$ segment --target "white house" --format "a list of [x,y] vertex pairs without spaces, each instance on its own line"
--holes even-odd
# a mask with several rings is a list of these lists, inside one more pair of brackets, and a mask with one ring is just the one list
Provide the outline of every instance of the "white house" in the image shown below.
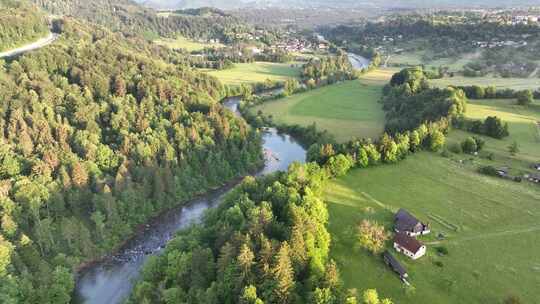
[[397,233],[394,238],[394,247],[396,251],[400,252],[414,260],[415,260],[425,255],[426,251],[426,246],[414,238],[404,233]]

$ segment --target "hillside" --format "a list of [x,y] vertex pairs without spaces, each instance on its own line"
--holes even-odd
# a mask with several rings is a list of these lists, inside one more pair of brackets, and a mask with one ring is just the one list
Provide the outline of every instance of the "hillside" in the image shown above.
[[0,100],[7,101],[0,104],[0,303],[69,303],[74,284],[74,271],[86,263],[112,251],[133,233],[136,227],[165,210],[183,203],[197,195],[253,170],[261,161],[259,136],[217,102],[224,95],[224,88],[216,79],[170,63],[179,55],[136,38],[127,39],[106,29],[65,17],[60,24],[61,38],[46,48],[29,53],[0,66]]
[[232,16],[201,16],[190,14],[172,14],[166,17],[158,15],[154,10],[148,9],[130,0],[102,0],[88,1],[78,0],[74,1],[68,0],[30,0],[53,15],[71,16],[104,26],[114,31],[121,31],[129,35],[137,34],[142,35],[149,39],[153,39],[159,36],[174,38],[179,34],[185,37],[200,38],[215,38],[225,41],[229,40],[233,37],[233,33],[241,30],[247,26]]
[[338,7],[352,7],[356,8],[360,7],[373,8],[429,8],[436,7],[440,8],[445,7],[480,7],[478,6],[491,7],[530,6],[539,4],[533,0],[506,0],[473,0],[469,1],[461,0],[454,1],[446,0],[429,1],[427,0],[407,0],[387,1],[383,0],[369,1],[343,0],[292,0],[288,1],[280,0],[136,0],[139,2],[152,7],[159,8],[187,8],[211,6],[225,9],[242,8],[247,7],[258,8],[266,6],[288,8]]
[[0,0],[0,52],[21,46],[26,43],[45,37],[49,33],[48,24],[45,15],[39,12],[32,7],[21,2],[8,0]]

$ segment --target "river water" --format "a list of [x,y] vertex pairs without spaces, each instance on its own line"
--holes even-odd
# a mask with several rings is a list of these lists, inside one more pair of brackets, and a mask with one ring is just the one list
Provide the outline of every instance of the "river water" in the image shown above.
[[[172,210],[161,216],[154,222],[147,225],[144,231],[139,234],[133,239],[117,254],[98,263],[81,273],[76,285],[75,303],[104,304],[111,304],[120,303],[129,295],[135,281],[144,263],[149,256],[159,254],[176,232],[190,225],[199,221],[206,210],[217,205],[224,194],[228,192],[234,185],[229,185],[194,200],[185,206]],[[286,170],[293,161],[305,162],[306,152],[293,138],[285,134],[279,134],[274,128],[268,128],[262,133],[264,154],[266,159],[264,168],[256,174],[263,175],[278,171]],[[223,105],[239,116],[238,107],[241,98],[229,98]]]
[[370,63],[370,60],[359,55],[351,53],[348,54],[349,60],[354,68],[360,70],[364,69],[369,67]]

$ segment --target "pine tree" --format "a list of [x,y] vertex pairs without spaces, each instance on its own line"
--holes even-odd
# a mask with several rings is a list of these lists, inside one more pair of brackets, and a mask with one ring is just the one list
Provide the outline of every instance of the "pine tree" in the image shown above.
[[276,284],[276,288],[274,290],[274,294],[278,303],[290,303],[291,294],[295,286],[294,273],[292,265],[290,258],[290,249],[288,244],[285,240],[282,244],[279,250],[274,266],[272,270]]
[[72,166],[71,179],[72,181],[75,186],[79,187],[83,187],[87,185],[88,181],[88,174],[85,167],[79,162],[77,162]]

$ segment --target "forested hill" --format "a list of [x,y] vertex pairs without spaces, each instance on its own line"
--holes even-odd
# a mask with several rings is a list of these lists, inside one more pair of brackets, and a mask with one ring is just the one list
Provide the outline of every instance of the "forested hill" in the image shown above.
[[48,32],[48,24],[44,14],[41,13],[33,7],[24,2],[12,0],[0,0],[0,52],[10,49],[18,47],[26,43],[32,42],[46,36]]
[[287,8],[313,8],[322,7],[345,8],[364,8],[368,9],[379,8],[387,9],[398,8],[405,8],[410,9],[414,8],[471,7],[495,7],[528,6],[538,5],[538,1],[534,0],[392,0],[394,1],[386,0],[135,0],[155,8],[190,8],[197,7],[212,6],[224,9],[248,8],[276,7]]
[[247,26],[238,19],[227,15],[215,15],[207,16],[177,13],[166,16],[159,15],[154,11],[143,7],[129,0],[30,0],[53,15],[68,15],[104,26],[115,31],[121,31],[128,34],[143,34],[150,38],[157,36],[173,37],[179,34],[187,37],[198,38],[217,38],[226,42],[234,37],[235,32],[243,31]]
[[77,267],[112,250],[128,237],[136,227],[161,211],[181,203],[196,195],[255,169],[262,161],[259,136],[216,101],[224,95],[223,87],[214,79],[169,62],[177,61],[174,53],[153,46],[140,39],[126,40],[122,35],[69,18],[64,18],[58,25],[62,37],[51,45],[8,62],[0,62],[0,303],[69,303],[74,284],[73,273]]

